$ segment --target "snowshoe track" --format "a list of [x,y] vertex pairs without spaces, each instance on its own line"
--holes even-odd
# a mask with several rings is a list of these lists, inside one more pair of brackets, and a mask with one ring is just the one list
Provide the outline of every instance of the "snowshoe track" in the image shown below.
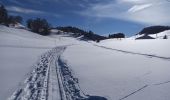
[[86,95],[81,89],[78,83],[78,79],[74,77],[71,71],[71,70],[65,61],[61,59],[61,55],[64,51],[66,48],[66,46],[60,46],[62,47],[57,47],[47,52],[41,56],[39,61],[34,65],[34,69],[33,70],[29,76],[25,81],[21,87],[16,90],[13,94],[8,100],[107,100],[107,99],[103,97]]

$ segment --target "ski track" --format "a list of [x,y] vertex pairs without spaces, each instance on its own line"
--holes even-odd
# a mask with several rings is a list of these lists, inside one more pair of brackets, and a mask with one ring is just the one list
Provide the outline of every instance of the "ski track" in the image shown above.
[[127,98],[132,95],[137,94],[135,93],[139,92],[149,86],[147,85],[144,86],[133,92],[125,96],[118,100],[122,100]]
[[170,83],[170,81],[166,81],[164,82],[153,84],[149,84],[145,85],[137,90],[119,99],[119,100],[123,100],[133,95],[134,95],[139,92],[143,90],[148,87],[155,86],[162,85]]
[[[67,45],[63,46],[57,47],[47,52],[41,56],[38,62],[34,65],[34,69],[33,70],[28,77],[20,87],[13,93],[11,97],[8,98],[8,100],[99,100],[107,100],[106,98],[98,96],[92,96],[85,94],[84,93],[80,87],[78,82],[78,78],[74,77],[71,70],[65,61],[61,58],[61,54],[63,53],[67,46],[72,46],[70,45]],[[92,98],[99,98],[97,99],[90,99]]]
[[156,83],[158,84],[152,84],[155,85],[161,85],[165,84],[170,83],[170,81],[165,81],[167,82]]
[[[96,96],[91,96],[83,92],[79,85],[78,80],[72,73],[71,69],[70,69],[65,60],[62,59],[61,54],[63,53],[67,46],[73,46],[71,45],[66,45],[64,46],[60,46],[52,49],[41,56],[39,61],[34,65],[34,68],[30,75],[25,81],[22,86],[19,87],[12,95],[8,100],[98,100],[98,99],[88,99],[91,97],[97,98],[99,97],[99,99],[100,100],[107,100],[106,98],[102,97]],[[92,45],[102,48],[116,51],[125,53],[134,54],[145,56],[158,58],[166,60],[170,60],[170,58],[162,57],[158,56],[132,52],[115,49],[109,48],[103,46],[99,46],[94,44]],[[159,83],[151,85],[146,85],[131,93],[119,99],[119,100],[123,100],[129,97],[130,96],[134,95],[149,86],[153,86],[165,84],[170,82],[170,81],[166,81],[166,82]],[[36,48],[41,49],[46,49],[48,48],[35,47],[36,50]],[[11,47],[15,47],[19,48],[16,46],[8,46]],[[28,48],[35,48],[33,47],[25,47]],[[26,48],[24,47],[18,47],[21,48]]]
[[10,100],[47,100],[48,94],[49,96],[49,90],[48,92],[49,84],[47,83],[51,83],[47,81],[49,81],[50,71],[50,67],[51,63],[54,59],[54,55],[53,54],[57,49],[54,48],[53,50],[47,52],[43,55],[41,57],[39,61],[34,65],[34,69],[33,70],[30,74],[30,75],[25,81],[22,87],[21,87],[17,90],[14,93],[9,99]]
[[158,59],[166,60],[170,61],[170,57],[166,57],[160,56],[149,54],[140,53],[129,51],[122,50],[110,48],[109,47],[101,46],[94,44],[93,43],[94,46],[99,47],[105,49],[111,50],[115,51],[129,54],[138,55],[145,56],[151,58],[160,58]]
[[[60,98],[58,90],[59,91],[63,88],[58,88],[58,82],[57,73],[56,69],[57,69],[55,60],[56,61],[62,53],[66,47],[64,46],[60,46],[62,47],[57,47],[47,52],[41,56],[39,61],[34,65],[34,69],[33,70],[30,74],[30,75],[25,81],[22,86],[13,93],[13,95],[7,100],[59,100]],[[65,99],[60,99],[62,100],[64,100]]]

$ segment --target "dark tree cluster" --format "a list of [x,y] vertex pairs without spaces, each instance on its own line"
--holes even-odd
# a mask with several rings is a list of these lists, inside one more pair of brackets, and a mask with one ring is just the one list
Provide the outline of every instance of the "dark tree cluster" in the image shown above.
[[22,23],[22,19],[23,20],[21,16],[9,16],[8,21],[9,25],[10,23],[13,24]]
[[162,38],[164,39],[168,39],[167,35],[166,35]]
[[76,27],[68,26],[66,27],[57,27],[57,29],[62,31],[65,32],[69,32],[74,33],[73,36],[78,37],[78,36],[82,36],[83,34],[84,38],[82,39],[87,40],[99,41],[105,39],[106,39],[106,37],[98,35],[91,31],[85,31]]
[[50,26],[46,19],[37,18],[35,19],[31,19],[27,20],[27,27],[30,29],[32,29],[30,30],[41,35],[49,35],[50,31],[49,32]]
[[107,38],[125,38],[125,37],[124,33],[117,33],[115,34],[109,34],[109,37]]
[[65,32],[79,33],[86,34],[84,33],[88,33],[87,32],[83,30],[76,27],[68,26],[64,27],[57,27],[57,29],[62,31]]
[[170,27],[168,26],[149,26],[151,27],[147,27],[141,30],[138,34],[154,34],[162,32],[166,30],[170,30]]
[[3,24],[7,26],[10,24],[13,24],[22,23],[22,17],[18,16],[16,16],[8,15],[8,11],[6,9],[3,5],[0,5],[0,24]]
[[[86,31],[82,29],[76,27],[68,26],[66,27],[57,27],[55,28],[61,31],[69,33],[68,32],[74,33],[73,34],[74,37],[84,36],[80,39],[85,40],[92,40],[98,42],[101,40],[107,39],[107,37],[101,36],[91,31]],[[33,19],[28,19],[26,23],[28,28],[33,32],[37,33],[41,35],[49,35],[50,33],[50,29],[51,29],[50,25],[46,19],[40,18],[37,18]],[[0,24],[2,24],[8,26],[12,24],[13,25],[20,23],[22,23],[22,17],[18,16],[16,16],[8,15],[8,11],[6,9],[3,5],[0,5]],[[120,33],[119,34],[111,35],[110,34],[109,38],[124,38],[125,36]]]
[[[37,18],[35,19],[29,19],[27,22],[27,27],[30,28],[31,31],[38,33],[41,35],[48,35],[50,33],[49,30],[50,25],[49,24],[46,19]],[[8,15],[8,11],[6,9],[3,5],[0,5],[0,24],[2,24],[8,26],[12,24],[13,25],[20,23],[22,23],[22,19],[23,20],[21,16],[16,16]]]
[[107,38],[103,36],[101,36],[99,35],[94,33],[91,31],[87,32],[89,33],[84,34],[84,37],[91,40],[98,42],[101,40],[103,40]]
[[0,5],[0,24],[5,24],[6,26],[8,18],[8,13],[4,6],[2,5]]

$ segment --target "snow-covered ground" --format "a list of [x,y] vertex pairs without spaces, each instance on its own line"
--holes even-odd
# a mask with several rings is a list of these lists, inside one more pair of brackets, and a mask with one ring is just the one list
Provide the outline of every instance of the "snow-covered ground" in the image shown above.
[[98,43],[91,42],[92,44],[85,43],[80,45],[73,46],[69,48],[64,52],[64,56],[79,79],[81,86],[85,93],[107,97],[110,100],[124,100],[122,99],[129,100],[169,100],[170,98],[169,94],[170,90],[170,75],[169,73],[170,69],[169,64],[170,66],[170,52],[169,54],[170,49],[169,44],[170,46],[170,39],[162,40],[164,39],[146,40],[122,39],[124,40],[107,39]]
[[72,42],[69,41],[75,41],[75,39],[73,38],[58,36],[52,36],[48,37],[42,36],[36,34],[23,29],[20,29],[10,28],[0,25],[0,100],[4,100],[8,98],[26,78],[28,73],[30,73],[33,69],[33,65],[35,64],[42,54],[50,50],[56,46],[71,44]]
[[33,64],[37,61],[41,54],[45,52],[53,47],[55,42],[52,40],[48,41],[47,42],[48,38],[40,36],[28,31],[21,29],[8,28],[4,26],[0,26],[0,70],[0,100],[4,100],[7,98],[15,91],[19,84],[21,82],[26,78],[26,74],[30,72],[32,69]]
[[[99,43],[81,41],[72,37],[64,35],[52,35],[48,37],[41,36],[26,30],[20,29],[8,28],[4,26],[0,26],[0,81],[0,99],[4,100],[11,96],[15,90],[17,90],[19,85],[23,83],[25,79],[29,77],[28,73],[33,71],[33,76],[36,75],[35,67],[31,67],[37,62],[41,55],[55,47],[57,47],[60,51],[60,46],[66,47],[62,55],[60,54],[59,60],[53,61],[53,66],[49,66],[51,74],[49,74],[49,80],[49,91],[53,89],[58,90],[58,87],[52,83],[60,84],[57,81],[56,74],[60,73],[62,83],[64,83],[63,87],[68,97],[68,91],[74,91],[77,89],[82,91],[80,92],[88,95],[105,97],[109,100],[169,100],[170,98],[169,91],[170,93],[170,52],[169,54],[170,48],[170,39],[165,40],[161,39],[149,40],[135,40],[131,38],[127,39],[120,40],[110,39],[102,41]],[[60,72],[53,72],[56,70],[55,63],[59,63],[56,66],[60,66]],[[43,80],[47,80],[46,78],[42,78],[38,77],[40,81]],[[80,96],[73,93],[69,96]],[[57,98],[55,94],[48,94]],[[76,85],[69,85],[73,82]],[[58,54],[57,50],[54,54]],[[52,93],[60,93],[55,91]],[[49,100],[52,98],[48,96]],[[70,73],[66,74],[65,71]],[[41,68],[38,65],[37,68]],[[27,84],[33,84],[31,82]]]
[[132,96],[131,96],[124,100],[169,100],[170,97],[168,93],[170,92],[170,83],[158,85],[154,85],[156,84],[169,82],[170,81],[169,74],[170,69],[169,64],[170,66],[170,61],[168,60],[160,59],[156,58],[152,58],[145,56],[129,54],[107,49],[102,48],[87,44],[85,44],[81,45],[73,46],[67,49],[64,53],[64,57],[65,57],[78,78],[79,78],[80,84],[85,93],[107,97],[110,100],[120,100],[130,94],[147,85],[146,89],[144,89],[137,93]]
[[170,39],[160,39],[146,40],[148,39],[144,40],[140,40],[126,39],[119,40],[115,39],[107,39],[109,40],[104,40],[97,44],[95,42],[94,44],[101,46],[102,46],[114,49],[126,51],[137,53],[148,54],[157,56],[170,57],[170,52],[169,54],[170,49],[169,45],[170,43]]

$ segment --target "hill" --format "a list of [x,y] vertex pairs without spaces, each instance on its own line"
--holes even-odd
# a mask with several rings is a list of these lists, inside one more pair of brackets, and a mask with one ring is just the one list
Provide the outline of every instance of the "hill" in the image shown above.
[[[0,65],[0,100],[7,100],[10,96],[10,100],[14,100],[22,98],[26,98],[27,100],[44,97],[47,100],[51,100],[51,98],[61,98],[62,95],[75,98],[69,100],[106,100],[106,99],[84,99],[80,93],[81,91],[86,96],[90,96],[93,98],[100,98],[104,97],[108,100],[124,100],[125,97],[128,100],[169,100],[165,98],[170,98],[169,92],[170,82],[169,80],[170,72],[169,62],[170,58],[169,48],[170,40],[159,39],[138,41],[130,39],[109,39],[101,41],[100,43],[81,41],[62,32],[61,35],[42,36],[26,30],[24,29],[16,29],[0,25]],[[62,99],[54,99],[58,100]]]
[[56,29],[60,30],[60,31],[69,33],[73,33],[72,36],[77,37],[84,36],[80,38],[83,40],[94,40],[92,41],[103,40],[107,38],[103,36],[100,36],[100,35],[93,33],[95,32],[89,31],[85,31],[76,27],[68,26],[64,27],[56,27]]
[[143,29],[138,33],[139,35],[144,34],[154,34],[162,32],[166,30],[170,30],[170,26],[149,26],[151,27],[147,27]]

